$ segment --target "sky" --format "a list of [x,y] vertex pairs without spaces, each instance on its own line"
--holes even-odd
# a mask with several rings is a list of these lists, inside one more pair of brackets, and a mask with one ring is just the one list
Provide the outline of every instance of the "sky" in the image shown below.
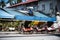
[[6,2],[9,0],[4,0]]
[[[2,1],[7,2],[9,0],[4,0]],[[27,0],[22,0],[23,2]],[[1,3],[1,0],[0,1]]]
[[0,0],[0,3],[2,1],[7,2],[9,0]]

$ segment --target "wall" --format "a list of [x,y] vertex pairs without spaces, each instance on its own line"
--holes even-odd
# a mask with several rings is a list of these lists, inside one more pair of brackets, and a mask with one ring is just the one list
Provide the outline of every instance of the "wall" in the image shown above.
[[[49,14],[54,15],[55,13],[56,1],[52,0],[54,1],[50,0],[52,1],[39,1],[38,4],[38,10],[39,10],[45,13],[45,14]],[[45,10],[41,10],[43,9],[42,5],[45,5]],[[50,3],[52,3],[52,9],[53,7],[52,11],[50,8],[50,6],[51,8]]]
[[60,0],[57,2],[57,7],[59,13],[60,11]]

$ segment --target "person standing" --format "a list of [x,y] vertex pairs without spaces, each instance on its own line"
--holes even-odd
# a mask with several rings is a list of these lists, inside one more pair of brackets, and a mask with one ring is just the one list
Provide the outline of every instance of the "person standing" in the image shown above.
[[28,9],[29,13],[28,12],[29,16],[34,16],[33,13],[34,12],[30,9]]

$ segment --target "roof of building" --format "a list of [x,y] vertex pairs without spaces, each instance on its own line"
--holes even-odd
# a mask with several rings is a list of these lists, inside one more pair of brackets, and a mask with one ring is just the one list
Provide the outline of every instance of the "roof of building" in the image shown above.
[[37,0],[28,0],[25,2],[21,2],[17,4],[10,6],[9,5],[9,9],[11,7],[15,7],[20,5],[27,4],[29,3],[39,1]]

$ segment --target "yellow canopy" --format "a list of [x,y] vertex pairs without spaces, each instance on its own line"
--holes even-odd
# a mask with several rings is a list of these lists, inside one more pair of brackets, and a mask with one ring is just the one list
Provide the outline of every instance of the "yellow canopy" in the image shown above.
[[31,24],[36,25],[40,24],[41,25],[45,23],[45,22],[36,21],[32,21]]

